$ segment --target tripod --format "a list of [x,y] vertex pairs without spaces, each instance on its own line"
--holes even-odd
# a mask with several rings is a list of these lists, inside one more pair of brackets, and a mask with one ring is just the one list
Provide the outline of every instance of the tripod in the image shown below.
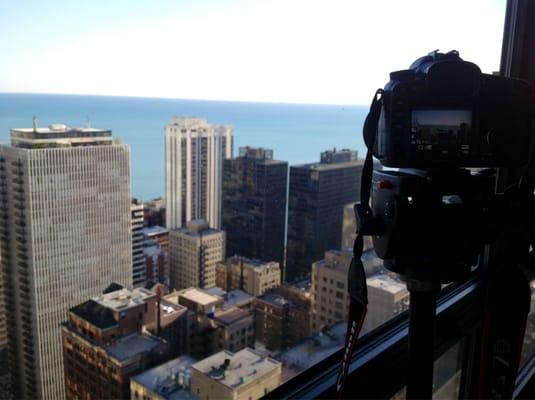
[[[484,239],[490,243],[486,247],[488,257],[480,257],[479,265],[481,281],[485,289],[484,307],[481,311],[482,321],[477,348],[475,352],[478,361],[470,379],[470,387],[464,389],[467,397],[490,398],[512,398],[516,376],[519,366],[525,328],[531,300],[529,281],[535,270],[535,257],[528,252],[534,237],[534,200],[529,191],[521,191],[518,186],[513,186],[504,194],[496,195],[486,216],[488,224],[484,225],[487,235]],[[436,298],[441,286],[436,282],[407,279],[407,287],[410,293],[409,328],[409,359],[406,397],[410,399],[431,398],[433,393],[434,350]]]

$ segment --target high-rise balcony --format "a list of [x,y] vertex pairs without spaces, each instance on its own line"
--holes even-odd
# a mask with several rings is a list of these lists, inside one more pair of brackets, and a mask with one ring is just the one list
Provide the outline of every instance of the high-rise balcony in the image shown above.
[[17,235],[16,238],[16,242],[21,244],[26,245],[27,241],[26,237],[21,234],[22,235]]

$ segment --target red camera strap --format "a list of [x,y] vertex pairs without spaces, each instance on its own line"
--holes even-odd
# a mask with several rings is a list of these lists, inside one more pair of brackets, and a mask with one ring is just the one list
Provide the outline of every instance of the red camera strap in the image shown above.
[[[353,257],[348,274],[348,291],[350,295],[350,301],[348,310],[347,325],[344,350],[339,373],[337,378],[336,387],[338,392],[341,393],[347,376],[352,355],[366,315],[368,302],[367,293],[366,277],[364,267],[361,258],[363,251],[363,233],[357,225],[357,236],[354,243],[353,250]],[[363,129],[364,140],[367,147],[367,153],[362,172],[361,180],[360,203],[355,206],[363,208],[365,213],[371,213],[369,206],[373,168],[373,158],[372,154],[381,110],[383,89],[378,89],[375,94],[371,105],[369,114],[366,118]]]

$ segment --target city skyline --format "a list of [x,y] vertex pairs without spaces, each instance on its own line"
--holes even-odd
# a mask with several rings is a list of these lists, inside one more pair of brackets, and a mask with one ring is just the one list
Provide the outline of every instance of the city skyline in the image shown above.
[[[527,273],[535,246],[522,217],[535,209],[528,165],[521,179],[511,164],[476,170],[446,163],[417,171],[400,168],[383,179],[384,166],[392,164],[370,145],[368,128],[394,135],[392,152],[420,141],[470,134],[470,151],[483,162],[498,161],[506,126],[528,128],[535,62],[529,51],[535,42],[535,0],[375,0],[225,0],[127,0],[76,2],[69,0],[0,0],[0,227],[0,400],[178,400],[258,400],[264,398],[400,398],[535,397],[535,275]],[[439,61],[450,49],[445,62],[409,69],[427,54]],[[457,270],[467,272],[442,274],[444,248]],[[487,75],[463,74],[462,60],[476,64]],[[526,96],[505,103],[494,87],[506,95],[526,89]],[[455,207],[448,207],[448,195],[459,185]],[[424,227],[425,241],[414,240]],[[416,92],[405,85],[414,77]]]

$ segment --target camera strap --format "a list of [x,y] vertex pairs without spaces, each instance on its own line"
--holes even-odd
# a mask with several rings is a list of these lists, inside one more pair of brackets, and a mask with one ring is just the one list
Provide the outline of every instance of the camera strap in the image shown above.
[[360,202],[355,205],[355,215],[357,222],[357,233],[353,247],[353,255],[348,274],[348,290],[350,299],[349,303],[345,341],[340,369],[337,379],[336,386],[338,393],[342,391],[348,372],[350,362],[358,336],[362,328],[366,313],[368,303],[366,277],[363,263],[361,259],[363,251],[363,236],[369,234],[365,221],[370,221],[372,213],[369,205],[373,167],[373,152],[382,104],[383,89],[378,89],[374,96],[367,116],[363,128],[364,141],[367,148],[367,152],[362,171],[361,179]]

